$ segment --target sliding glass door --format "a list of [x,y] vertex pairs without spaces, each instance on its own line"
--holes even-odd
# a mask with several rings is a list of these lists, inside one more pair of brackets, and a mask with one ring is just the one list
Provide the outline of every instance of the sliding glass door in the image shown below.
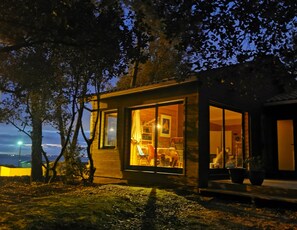
[[171,169],[180,169],[184,168],[184,132],[185,128],[184,126],[185,122],[184,105],[183,101],[178,101],[176,102],[172,102],[144,107],[135,108],[131,109],[131,116],[130,149],[130,166],[146,168],[145,170],[152,170],[159,171],[163,168],[168,169],[167,171],[177,172]]
[[[219,168],[220,169],[231,167],[243,167],[243,148],[245,143],[243,141],[243,136],[248,135],[248,130],[244,132],[244,121],[249,121],[243,116],[248,116],[248,114],[242,113],[235,111],[214,106],[210,106],[209,110],[210,114],[210,141],[209,145],[210,153],[210,168],[213,169]],[[247,146],[244,148],[247,149]]]

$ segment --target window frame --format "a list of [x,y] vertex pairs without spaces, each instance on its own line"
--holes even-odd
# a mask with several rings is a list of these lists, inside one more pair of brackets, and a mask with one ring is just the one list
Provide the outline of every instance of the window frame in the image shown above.
[[[114,110],[108,110],[100,111],[100,124],[99,131],[100,129],[99,145],[99,149],[113,149],[117,148],[118,138],[118,110],[116,109],[112,109]],[[106,135],[106,123],[108,124],[106,121],[107,115],[112,113],[116,113],[116,121],[115,140],[115,144],[113,145],[105,145]]]
[[[186,99],[182,97],[182,99],[167,101],[150,104],[140,105],[136,106],[132,106],[126,109],[126,114],[129,119],[128,126],[126,130],[125,146],[126,152],[125,157],[126,159],[125,170],[134,170],[146,172],[157,173],[166,173],[173,174],[184,175],[185,170],[186,148]],[[131,124],[132,116],[132,111],[135,110],[145,109],[150,108],[154,108],[155,116],[155,122],[159,121],[158,120],[158,113],[159,107],[164,106],[174,105],[181,104],[183,105],[183,117],[184,115],[183,121],[184,125],[183,126],[183,136],[184,140],[183,147],[183,168],[178,168],[160,167],[156,165],[152,166],[134,165],[130,165],[131,150],[130,146],[131,134],[132,122]],[[156,156],[156,146],[158,146],[158,135],[155,135],[154,138],[155,146],[154,144],[155,152]]]
[[[247,112],[248,120],[248,146],[249,150],[251,146],[250,135],[251,135],[250,128],[250,114],[248,111],[242,110],[241,109],[230,106],[220,104],[218,103],[212,102],[208,105],[210,110],[210,107],[214,107],[218,108],[222,110],[222,126],[223,137],[222,135],[223,141],[223,167],[221,168],[211,168],[209,163],[209,170],[214,171],[226,170],[227,169],[225,160],[226,152],[226,142],[225,138],[226,122],[226,117],[225,110],[230,110],[228,111],[236,112],[241,114],[241,126],[242,132],[241,136],[242,142],[241,146],[242,150],[242,153],[243,163],[246,157],[246,145],[245,136],[246,130],[245,117]],[[210,123],[210,116],[209,118],[209,125]],[[209,131],[209,136],[210,134],[210,129]],[[209,141],[209,146],[210,144],[210,139]],[[209,153],[207,154],[210,154],[210,150]],[[244,166],[245,165],[241,166],[244,167]]]

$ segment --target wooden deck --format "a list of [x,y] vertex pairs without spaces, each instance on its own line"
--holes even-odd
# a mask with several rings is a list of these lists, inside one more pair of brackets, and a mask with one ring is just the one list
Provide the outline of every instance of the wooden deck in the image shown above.
[[265,179],[263,184],[260,186],[251,185],[248,179],[245,179],[243,184],[237,184],[233,183],[229,180],[217,180],[209,181],[208,188],[199,189],[200,194],[205,195],[225,195],[241,197],[250,198],[253,203],[256,200],[267,201],[271,203],[275,202],[276,203],[280,202],[290,204],[297,205],[297,181],[275,180]]

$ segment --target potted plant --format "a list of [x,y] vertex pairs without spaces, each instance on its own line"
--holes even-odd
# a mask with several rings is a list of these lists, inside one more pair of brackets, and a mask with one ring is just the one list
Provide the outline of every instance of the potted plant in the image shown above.
[[254,157],[249,157],[249,158],[245,160],[245,162],[247,165],[249,177],[251,184],[256,185],[262,185],[263,182],[265,177],[265,173],[263,161],[261,157],[262,156],[252,156]]
[[231,181],[234,183],[242,184],[245,178],[246,173],[246,169],[242,167],[235,167],[235,164],[231,162],[228,162],[226,165],[228,170]]

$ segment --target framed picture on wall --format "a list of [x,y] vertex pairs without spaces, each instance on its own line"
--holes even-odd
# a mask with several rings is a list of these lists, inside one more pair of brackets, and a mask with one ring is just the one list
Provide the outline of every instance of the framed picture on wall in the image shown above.
[[160,132],[160,136],[163,137],[171,137],[171,116],[166,115],[162,115],[161,113],[161,120],[160,125],[161,123]]

